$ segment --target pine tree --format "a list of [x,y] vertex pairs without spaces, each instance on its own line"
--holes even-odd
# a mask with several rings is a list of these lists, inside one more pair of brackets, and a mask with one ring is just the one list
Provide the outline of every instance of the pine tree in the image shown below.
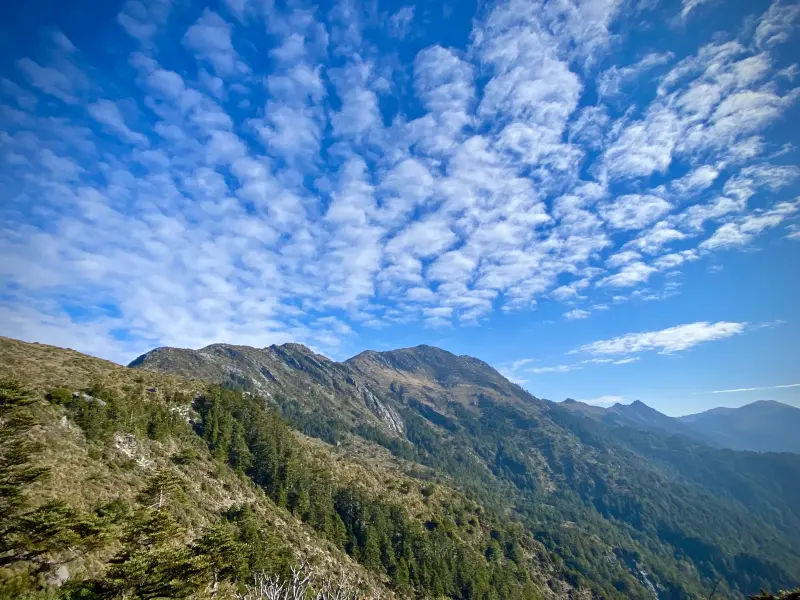
[[85,515],[62,502],[50,502],[35,508],[31,507],[26,492],[28,487],[48,475],[48,470],[34,463],[42,447],[30,438],[36,423],[29,407],[34,401],[17,381],[0,379],[0,596],[17,594],[39,588],[39,576],[60,565],[71,561],[102,544],[109,533],[109,519],[96,515]]
[[137,499],[143,506],[159,511],[168,507],[173,503],[182,503],[185,499],[185,494],[180,483],[180,481],[175,472],[167,468],[162,468],[155,472],[148,480],[145,486],[140,492]]
[[[48,469],[33,464],[32,460],[41,450],[41,444],[30,439],[29,434],[35,425],[35,420],[27,408],[32,402],[27,393],[17,381],[7,379],[0,381],[0,534],[4,531],[27,502],[24,493],[25,488],[48,474]],[[0,540],[6,536],[0,535]]]
[[176,477],[166,468],[154,475],[139,495],[139,501],[144,505],[135,514],[120,540],[124,548],[111,559],[105,576],[86,585],[86,590],[100,598],[120,598],[142,600],[161,598],[178,598],[197,597],[203,589],[213,593],[224,580],[244,577],[248,567],[246,546],[237,540],[236,532],[227,524],[221,523],[208,528],[197,540],[189,542],[189,532],[179,524],[170,508],[178,503],[183,493]]
[[232,427],[231,439],[229,451],[229,462],[233,468],[241,472],[247,471],[253,463],[253,457],[247,443],[244,426],[238,421],[234,421]]

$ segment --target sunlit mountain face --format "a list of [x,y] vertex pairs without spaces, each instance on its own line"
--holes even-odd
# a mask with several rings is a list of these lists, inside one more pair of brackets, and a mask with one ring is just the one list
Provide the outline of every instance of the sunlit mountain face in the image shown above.
[[198,348],[217,342],[263,347],[292,341],[341,360],[358,352],[430,344],[481,358],[541,398],[575,398],[605,407],[641,399],[670,417],[765,399],[797,406],[800,230],[798,192],[798,5],[788,1],[529,0],[430,3],[227,0],[209,3],[160,0],[58,3],[46,0],[1,8],[0,163],[0,334],[70,347],[125,363],[157,345]]

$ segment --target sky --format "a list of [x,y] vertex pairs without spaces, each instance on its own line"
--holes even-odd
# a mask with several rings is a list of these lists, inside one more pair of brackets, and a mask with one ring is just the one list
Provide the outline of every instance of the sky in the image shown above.
[[770,398],[800,407],[800,150],[800,4],[784,0],[531,0],[442,2],[225,0],[205,3],[186,0],[29,1],[0,7],[0,335],[63,346],[124,363],[159,345],[198,348],[217,341],[261,347],[293,340],[339,360],[363,351],[429,344],[483,359],[539,397],[560,401],[568,397],[603,405],[639,399],[671,416]]

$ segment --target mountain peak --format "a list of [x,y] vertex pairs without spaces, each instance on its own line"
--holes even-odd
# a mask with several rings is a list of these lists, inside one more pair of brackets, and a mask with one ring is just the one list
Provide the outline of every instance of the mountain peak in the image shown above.
[[384,372],[385,377],[398,372],[422,381],[426,380],[446,388],[451,388],[461,384],[493,389],[503,395],[508,396],[521,391],[487,363],[476,358],[465,355],[459,356],[441,348],[425,344],[412,347],[386,351],[365,351],[347,360],[347,365],[360,371],[370,373]]
[[755,408],[760,409],[787,410],[800,410],[796,407],[773,400],[759,400],[743,406],[742,405],[741,409]]

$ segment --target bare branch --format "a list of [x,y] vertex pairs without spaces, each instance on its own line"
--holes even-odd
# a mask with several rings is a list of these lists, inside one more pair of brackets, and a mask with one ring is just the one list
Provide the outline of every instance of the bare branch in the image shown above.
[[305,559],[299,566],[291,567],[291,578],[287,581],[282,581],[274,576],[267,576],[263,573],[255,576],[254,583],[245,594],[236,595],[237,600],[359,600],[359,582],[352,582],[343,571],[338,578],[330,576],[318,577],[316,571]]

